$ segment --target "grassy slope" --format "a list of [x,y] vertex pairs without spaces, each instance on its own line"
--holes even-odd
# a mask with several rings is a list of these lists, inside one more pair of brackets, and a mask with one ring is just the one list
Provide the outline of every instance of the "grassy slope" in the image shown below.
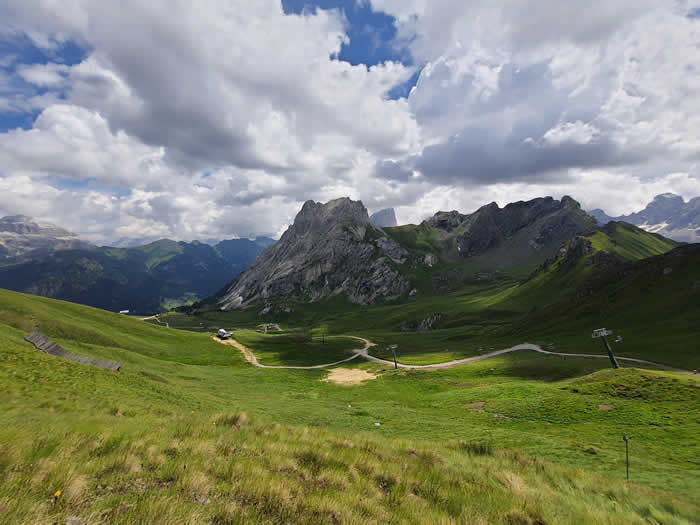
[[[230,522],[385,522],[392,516],[404,521],[511,523],[635,523],[650,518],[666,523],[690,523],[700,510],[690,502],[698,493],[698,383],[696,377],[649,371],[600,372],[581,380],[576,377],[603,367],[605,362],[554,359],[528,353],[438,372],[393,372],[368,364],[352,365],[375,370],[381,377],[360,387],[347,388],[321,382],[325,371],[258,370],[248,365],[237,352],[210,340],[208,335],[177,331],[80,306],[0,291],[0,377],[6,408],[0,415],[0,505],[11,522],[50,523],[71,516],[88,517],[93,522],[165,521]],[[118,359],[125,365],[119,374],[61,361],[37,352],[21,338],[35,322],[70,351]],[[633,434],[633,484],[626,486],[620,481],[623,474],[621,433]],[[234,429],[234,413],[246,410],[253,422]],[[65,491],[56,506],[50,502],[55,490]],[[613,410],[598,410],[600,404],[615,405]],[[516,448],[521,454],[498,451]]]
[[317,337],[313,339],[304,337],[299,331],[292,331],[272,332],[265,334],[250,330],[236,330],[235,339],[250,348],[254,348],[256,357],[259,363],[266,365],[311,366],[339,361],[352,356],[352,349],[362,348],[362,344],[353,339],[331,337],[327,338]]
[[648,359],[692,369],[700,367],[700,325],[697,321],[699,313],[700,299],[700,250],[690,251],[692,247],[678,249],[671,253],[605,272],[582,288],[589,291],[584,300],[557,301],[547,304],[521,321],[517,329],[533,336],[537,333],[540,340],[557,337],[562,343],[569,342],[594,328],[605,326],[613,329],[624,338],[623,342],[615,345],[615,352],[621,355]]
[[588,236],[592,243],[595,250],[602,250],[616,255],[627,262],[665,253],[681,244],[657,234],[647,232],[630,224],[622,222],[614,222],[608,224],[600,231]]

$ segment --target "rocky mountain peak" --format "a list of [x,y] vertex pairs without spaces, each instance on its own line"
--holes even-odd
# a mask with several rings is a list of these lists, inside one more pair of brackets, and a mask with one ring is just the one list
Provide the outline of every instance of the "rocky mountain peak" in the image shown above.
[[293,223],[275,244],[264,251],[254,264],[234,281],[221,299],[222,309],[229,309],[267,302],[283,296],[312,301],[336,295],[344,295],[353,302],[362,304],[372,302],[380,298],[396,297],[408,291],[408,283],[391,265],[401,264],[404,250],[370,223],[367,211],[361,201],[354,201],[348,198],[341,198],[325,203],[306,201]]
[[434,214],[435,215],[426,221],[432,227],[450,232],[461,224],[468,217],[455,210],[447,212],[445,211],[440,211]]
[[567,195],[563,195],[561,199],[561,205],[576,208],[580,208],[580,203],[571,197]]
[[369,218],[367,210],[361,201],[354,201],[346,197],[342,197],[325,203],[316,202],[312,200],[306,201],[295,219],[294,224],[299,225],[309,222],[317,225],[325,223],[347,222],[357,224],[365,224],[369,222]]
[[340,198],[324,203],[317,202],[310,200],[305,202],[290,228],[284,234],[280,240],[284,240],[284,236],[310,239],[324,237],[333,237],[338,234],[351,233],[355,238],[360,239],[364,237],[367,228],[370,224],[367,210],[361,201],[354,201],[348,198]]
[[457,212],[440,212],[427,221],[428,225],[442,231],[447,238],[454,237],[453,244],[460,257],[470,257],[484,253],[507,242],[516,242],[512,239],[522,238],[527,245],[526,250],[537,252],[545,246],[549,246],[595,224],[581,209],[579,203],[567,195],[561,200],[545,197],[511,203],[501,208],[494,202],[481,207],[472,214],[464,215]]

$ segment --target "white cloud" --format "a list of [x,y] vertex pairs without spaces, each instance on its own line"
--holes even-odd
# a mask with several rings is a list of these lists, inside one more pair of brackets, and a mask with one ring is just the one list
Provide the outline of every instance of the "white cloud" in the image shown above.
[[61,86],[66,80],[65,74],[69,68],[63,64],[48,63],[46,64],[40,64],[22,65],[18,67],[17,74],[28,83],[43,87],[54,87]]
[[543,135],[543,139],[548,143],[556,145],[568,142],[579,144],[587,144],[594,140],[599,131],[596,127],[578,120],[574,122],[563,122],[550,129]]
[[439,209],[457,208],[467,212],[495,199],[501,204],[527,197],[570,194],[586,205],[617,214],[641,208],[654,194],[673,190],[689,198],[698,194],[700,138],[700,23],[684,17],[687,8],[672,0],[542,1],[370,0],[373,6],[397,17],[398,45],[406,45],[424,70],[408,99],[388,100],[387,91],[410,78],[414,68],[390,62],[366,68],[336,59],[347,37],[341,12],[320,10],[285,16],[279,0],[192,3],[78,0],[7,0],[0,8],[0,38],[24,35],[51,54],[65,41],[75,41],[86,50],[85,60],[72,66],[56,63],[17,66],[14,77],[0,71],[0,111],[41,112],[32,129],[0,132],[0,188],[10,193],[0,197],[0,212],[37,215],[99,240],[161,236],[187,239],[280,233],[305,199],[325,200],[344,195],[362,199],[370,210],[396,205],[400,220],[417,221]]

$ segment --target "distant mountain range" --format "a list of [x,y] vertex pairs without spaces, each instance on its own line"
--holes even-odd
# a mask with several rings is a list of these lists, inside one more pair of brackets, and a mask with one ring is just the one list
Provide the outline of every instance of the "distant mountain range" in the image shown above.
[[595,209],[589,212],[601,226],[613,221],[624,221],[638,226],[647,231],[660,234],[678,241],[694,243],[700,242],[700,197],[696,197],[687,202],[680,196],[672,193],[665,193],[656,196],[643,210],[627,215],[616,217],[609,216],[602,209]]
[[276,242],[269,238],[223,240],[213,246],[196,241],[180,242],[164,239],[143,245],[126,248],[110,247],[97,247],[54,225],[37,223],[26,215],[0,218],[0,287],[79,303],[110,310],[129,310],[135,313],[149,313],[211,296],[242,271],[268,246]]
[[[456,211],[440,212],[420,224],[395,227],[381,227],[374,225],[361,202],[343,198],[324,203],[306,202],[292,224],[275,245],[269,248],[216,299],[218,308],[235,309],[264,304],[263,311],[269,311],[284,302],[311,302],[341,296],[358,305],[450,292],[470,283],[493,280],[506,271],[512,277],[526,279],[536,267],[560,255],[565,244],[578,237],[587,236],[594,240],[580,241],[610,255],[608,261],[634,260],[663,253],[677,246],[676,242],[629,225],[601,229],[573,198],[563,197],[561,201],[547,197],[509,204],[502,209],[494,202],[468,215]],[[619,239],[624,239],[625,250],[616,247]]]
[[630,224],[634,220],[648,230],[679,231],[682,226],[697,224],[697,198],[685,204],[680,197],[668,194],[657,197],[643,212],[624,217],[626,223],[613,221],[597,209],[595,218],[587,213],[568,195],[559,200],[546,197],[512,203],[502,208],[492,202],[469,214],[443,210],[417,225],[396,226],[394,209],[381,210],[370,217],[362,202],[343,197],[323,204],[308,200],[278,242],[268,238],[227,240],[211,245],[200,242],[177,242],[165,239],[134,247],[99,247],[86,243],[61,228],[20,216],[0,218],[0,240],[3,251],[0,261],[0,287],[72,301],[111,310],[130,310],[135,313],[148,313],[197,302],[229,310],[259,305],[265,312],[292,302],[314,302],[339,297],[362,305],[447,294],[468,286],[479,285],[504,278],[524,282],[559,257],[556,267],[564,267],[577,259],[562,254],[587,254],[586,264],[616,264],[661,254],[676,247],[678,243]]

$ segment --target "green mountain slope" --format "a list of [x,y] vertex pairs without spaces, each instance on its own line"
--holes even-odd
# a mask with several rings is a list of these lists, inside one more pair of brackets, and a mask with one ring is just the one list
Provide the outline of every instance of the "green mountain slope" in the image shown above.
[[196,241],[191,243],[163,240],[132,248],[119,248],[105,247],[88,250],[57,250],[52,255],[23,263],[0,268],[0,287],[44,296],[57,298],[114,311],[127,309],[136,313],[150,313],[212,295],[250,264],[271,240],[261,239],[255,241],[240,239],[224,241],[213,247]]
[[[234,349],[214,342],[206,335],[169,329],[83,306],[0,290],[0,383],[5,401],[0,416],[0,517],[10,523],[66,523],[71,517],[91,522],[147,523],[366,523],[370,522],[435,523],[692,523],[700,510],[695,499],[697,484],[698,381],[695,376],[635,370],[595,372],[597,363],[586,360],[558,360],[536,355],[508,356],[457,369],[428,372],[394,372],[365,364],[353,365],[380,375],[362,386],[348,388],[322,381],[327,371],[264,370],[251,367]],[[36,325],[69,351],[121,361],[124,367],[117,373],[60,360],[37,351],[21,338]],[[633,433],[632,482],[624,482],[624,453],[620,446],[622,432]]]
[[556,254],[540,265],[530,277],[510,298],[513,303],[534,306],[542,306],[557,300],[569,300],[571,294],[585,295],[586,291],[581,289],[586,280],[609,268],[616,267],[626,262],[633,262],[665,253],[679,246],[679,243],[656,234],[650,233],[630,224],[611,222],[598,231],[575,237],[561,246]]
[[[517,325],[523,332],[551,339],[556,334],[562,342],[569,340],[575,335],[589,332],[594,328],[604,327],[615,330],[624,340],[614,347],[619,354],[673,363],[684,363],[686,368],[694,369],[700,366],[700,302],[700,244],[691,244],[676,248],[664,254],[632,262],[608,262],[585,266],[587,261],[595,259],[595,254],[582,257],[569,271],[561,272],[555,268],[524,286],[523,294],[517,300],[539,305]],[[566,282],[575,283],[574,287],[563,288],[558,295],[548,291],[553,287],[564,287]]]

